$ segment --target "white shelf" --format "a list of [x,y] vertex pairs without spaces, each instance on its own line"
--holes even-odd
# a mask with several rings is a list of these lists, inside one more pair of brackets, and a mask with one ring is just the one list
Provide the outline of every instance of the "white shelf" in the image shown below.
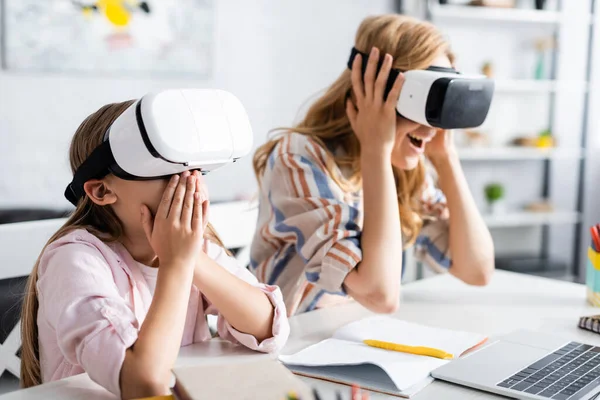
[[559,91],[568,92],[586,91],[588,89],[588,85],[584,82],[580,81],[566,81],[544,80],[521,80],[497,79],[495,82],[495,91],[501,93],[550,93]]
[[545,24],[557,24],[561,22],[561,13],[553,11],[543,11],[531,9],[513,9],[452,5],[444,5],[432,4],[430,9],[433,19],[448,19],[475,20],[483,22],[488,21],[520,22],[524,23]]
[[483,147],[479,148],[459,148],[458,153],[461,160],[468,161],[490,161],[513,160],[534,160],[557,159],[575,159],[583,157],[583,152],[581,149],[557,148],[544,149],[521,147]]
[[576,212],[567,211],[545,212],[515,211],[517,212],[511,212],[483,215],[484,220],[489,228],[503,228],[514,227],[537,226],[553,224],[573,224],[579,222],[579,214]]

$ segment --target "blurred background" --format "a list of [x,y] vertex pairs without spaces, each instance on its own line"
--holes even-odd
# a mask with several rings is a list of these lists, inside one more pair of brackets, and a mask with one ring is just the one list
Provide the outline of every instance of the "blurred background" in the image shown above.
[[[89,114],[105,103],[140,97],[149,91],[175,87],[207,87],[227,89],[239,97],[247,108],[254,130],[255,147],[264,142],[272,128],[292,125],[311,100],[344,70],[358,24],[368,15],[400,12],[431,20],[450,38],[460,71],[494,76],[497,86],[493,107],[484,127],[455,134],[472,191],[495,237],[499,267],[570,280],[582,280],[590,237],[589,226],[600,221],[600,166],[594,153],[599,149],[600,7],[597,0],[403,0],[254,1],[230,0],[108,0],[86,1],[54,0],[0,0],[1,51],[0,90],[0,222],[51,217],[69,212],[70,206],[62,194],[71,177],[66,158],[70,139],[78,124]],[[252,198],[257,190],[250,156],[207,176],[213,202]]]
[[[70,212],[70,205],[63,197],[64,188],[71,179],[67,158],[69,142],[80,121],[105,103],[137,98],[150,91],[178,87],[208,87],[229,90],[242,100],[252,120],[255,148],[267,140],[269,129],[293,125],[307,105],[344,70],[358,24],[369,14],[404,13],[433,21],[451,40],[459,71],[471,74],[484,74],[496,79],[496,94],[486,123],[478,129],[456,132],[456,141],[472,192],[494,236],[498,268],[566,280],[584,282],[591,226],[600,221],[600,123],[600,0],[305,0],[301,1],[185,0],[106,0],[86,1],[56,0],[0,0],[0,223],[54,218]],[[249,156],[207,176],[213,203],[254,198],[257,188]],[[0,342],[7,348],[8,334],[17,322],[21,282],[0,279],[0,308]],[[0,392],[16,388],[16,381],[0,364]],[[9,250],[0,243],[0,253],[7,254]]]

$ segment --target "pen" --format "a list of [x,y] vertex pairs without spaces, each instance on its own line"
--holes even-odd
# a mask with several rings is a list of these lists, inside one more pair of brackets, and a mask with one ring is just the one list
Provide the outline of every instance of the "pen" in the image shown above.
[[442,350],[428,347],[416,346],[411,346],[376,340],[364,340],[363,343],[369,346],[388,350],[412,354],[428,356],[443,359],[451,359],[455,356]]
[[598,227],[599,226],[595,225],[590,228],[592,240],[592,245],[593,248],[596,252],[600,251],[600,236],[599,232]]
[[299,399],[296,394],[295,392],[289,392],[287,396],[287,400],[299,400]]
[[314,400],[322,400],[316,388],[313,388],[313,392]]

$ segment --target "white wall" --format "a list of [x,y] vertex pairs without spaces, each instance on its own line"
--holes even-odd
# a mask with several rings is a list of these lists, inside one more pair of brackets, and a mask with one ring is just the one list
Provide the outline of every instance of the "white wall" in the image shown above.
[[[204,82],[179,79],[136,79],[121,77],[70,76],[57,74],[27,74],[0,70],[0,207],[27,206],[68,207],[61,192],[71,177],[66,164],[68,143],[76,127],[84,117],[105,103],[137,97],[151,90],[184,86],[225,88],[236,94],[247,107],[255,132],[255,147],[265,141],[269,129],[292,124],[300,107],[316,93],[330,84],[343,69],[359,22],[367,15],[394,11],[395,0],[339,0],[271,1],[215,0],[216,40],[213,78]],[[439,23],[440,28],[450,37],[462,68],[472,71],[491,54],[502,53],[506,56],[496,62],[497,73],[521,78],[533,68],[522,47],[527,39],[544,32],[545,29],[480,26],[461,26]],[[467,166],[470,183],[479,204],[483,206],[482,185],[501,171],[512,180],[508,201],[516,206],[538,194],[541,185],[535,183],[541,171],[541,163],[523,162],[510,165],[496,163]],[[497,132],[494,140],[499,141],[519,128],[524,132],[541,129],[549,117],[546,113],[546,100],[533,96],[499,102],[502,112],[492,115],[487,125]],[[589,0],[564,1],[563,5],[570,10],[560,45],[562,56],[558,71],[561,79],[582,78],[585,25],[579,23],[578,15],[589,9]],[[213,200],[253,194],[256,188],[249,157],[210,175],[208,179]],[[581,130],[582,99],[567,95],[558,98],[555,126],[560,129],[561,141],[578,141]],[[574,204],[574,164],[556,163],[552,189],[553,198],[560,207],[571,208]],[[592,157],[588,163],[585,227],[600,219],[600,207],[594,205],[600,197],[599,163]],[[497,249],[534,248],[539,238],[539,229],[496,231]],[[552,230],[552,248],[554,256],[564,260],[571,260],[572,227],[559,227]],[[597,91],[592,95],[589,127],[592,149],[600,149],[599,128],[600,102]],[[405,0],[406,12],[424,17],[424,0]],[[600,82],[600,52],[596,52],[595,81]],[[600,49],[600,22],[596,26],[596,47]],[[509,120],[503,115],[514,115]]]
[[[311,0],[288,2],[270,1],[216,0],[216,36],[214,68],[214,77],[206,82],[177,79],[139,79],[113,77],[71,76],[56,74],[27,74],[0,70],[0,207],[33,206],[67,207],[62,191],[70,179],[67,156],[69,141],[78,124],[90,113],[105,103],[138,97],[151,90],[173,87],[218,87],[231,91],[240,98],[248,110],[255,133],[255,145],[264,143],[268,129],[292,123],[300,106],[311,96],[331,83],[344,68],[358,24],[366,15],[393,12],[394,2],[390,0],[328,1]],[[251,168],[251,156],[212,174],[208,178],[212,199],[229,199],[242,195],[252,195],[255,190],[255,181]]]

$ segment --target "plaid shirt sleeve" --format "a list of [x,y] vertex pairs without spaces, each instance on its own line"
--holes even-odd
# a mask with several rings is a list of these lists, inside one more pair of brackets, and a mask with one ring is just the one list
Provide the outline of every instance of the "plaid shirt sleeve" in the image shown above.
[[[285,136],[271,154],[268,164],[271,180],[268,196],[269,205],[275,217],[268,231],[272,240],[295,244],[295,250],[305,264],[304,270],[307,281],[330,293],[344,294],[342,286],[346,276],[363,259],[360,245],[359,208],[346,201],[346,195],[331,177],[325,166],[325,152],[317,144],[303,136],[292,134]],[[274,262],[269,265],[267,275],[278,276],[277,268],[285,268],[285,263]]]

